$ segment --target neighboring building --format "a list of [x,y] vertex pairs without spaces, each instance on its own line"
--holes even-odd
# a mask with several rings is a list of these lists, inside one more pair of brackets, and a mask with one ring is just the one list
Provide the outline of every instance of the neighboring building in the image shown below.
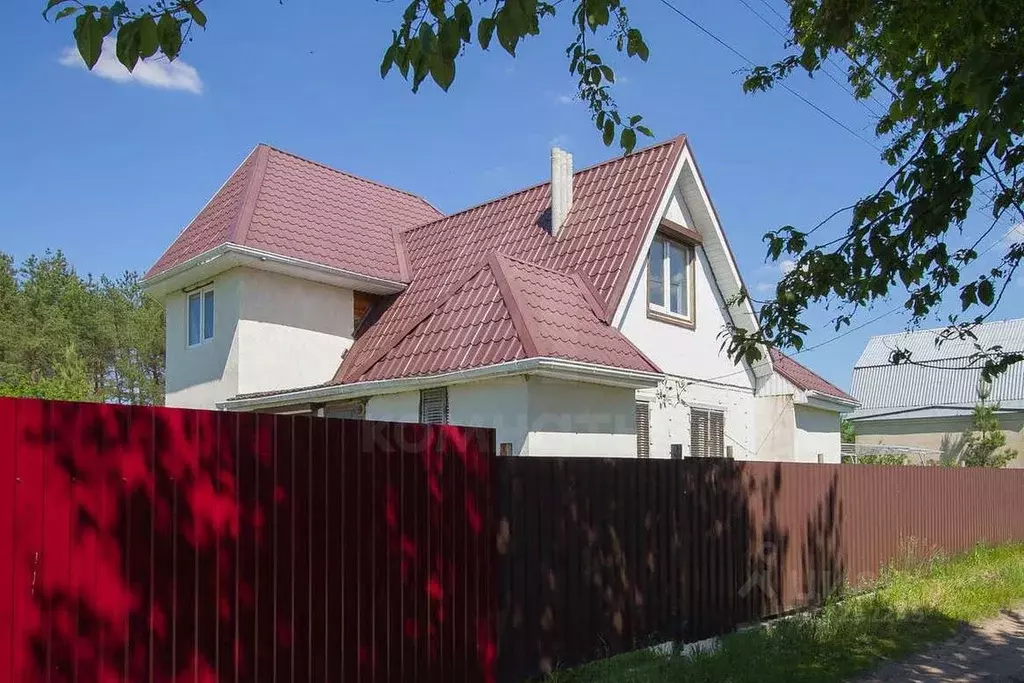
[[[727,455],[762,459],[770,442],[770,458],[839,461],[838,414],[853,405],[848,396],[793,361],[780,357],[753,365],[735,365],[721,349],[720,333],[729,324],[749,329],[757,323],[749,303],[727,305],[743,287],[739,272],[686,140],[682,137],[573,173],[569,154],[552,150],[552,180],[446,217],[419,197],[259,145],[145,276],[147,291],[167,301],[167,405],[238,410],[287,411],[384,420],[435,422],[494,427],[501,454],[635,456]],[[774,432],[783,423],[788,438]]]
[[759,459],[837,462],[841,444],[839,423],[841,414],[851,411],[858,405],[856,399],[779,351],[771,349],[771,358],[775,371],[759,390],[757,422],[764,426],[759,430],[766,437],[759,451]]
[[[853,375],[852,392],[861,406],[848,417],[855,425],[857,444],[898,446],[938,453],[957,443],[962,434],[971,427],[973,410],[980,400],[981,363],[972,357],[976,354],[975,343],[985,350],[999,345],[1007,352],[1024,350],[1024,318],[983,324],[973,329],[977,340],[947,340],[938,344],[940,329],[883,335],[871,338],[856,364]],[[1024,459],[1024,364],[1015,364],[986,387],[985,401],[999,406],[999,419],[1007,439],[1007,446],[1018,451],[1018,459],[1010,466],[1022,466]],[[911,362],[894,365],[890,361],[893,350],[909,350]]]

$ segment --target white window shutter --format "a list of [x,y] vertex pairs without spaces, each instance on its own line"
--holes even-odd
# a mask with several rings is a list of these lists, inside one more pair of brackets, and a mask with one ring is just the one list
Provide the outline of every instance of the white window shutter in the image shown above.
[[650,458],[650,433],[649,404],[646,402],[636,402],[635,407],[635,427],[637,442],[637,456],[641,458]]
[[424,424],[447,424],[449,419],[447,387],[440,387],[439,388],[425,389],[420,391],[420,422]]

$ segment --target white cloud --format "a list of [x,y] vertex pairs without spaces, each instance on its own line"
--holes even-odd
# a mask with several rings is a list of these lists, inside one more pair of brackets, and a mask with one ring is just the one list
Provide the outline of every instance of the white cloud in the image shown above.
[[565,94],[560,94],[556,97],[556,101],[560,104],[571,104],[574,100],[573,96]]
[[766,282],[759,282],[756,286],[756,291],[760,294],[768,293],[769,292],[773,292],[776,290],[776,286],[774,283]]
[[[203,84],[196,69],[180,59],[171,62],[163,58],[152,58],[139,61],[133,71],[129,72],[115,57],[115,40],[109,37],[104,40],[101,56],[91,72],[100,77],[120,83],[133,82],[152,87],[185,91],[199,95],[203,89]],[[59,61],[64,66],[85,69],[85,65],[77,49],[69,46],[62,51]]]
[[790,259],[786,259],[781,261],[778,265],[780,270],[784,275],[790,273],[795,269],[796,265],[795,261]]

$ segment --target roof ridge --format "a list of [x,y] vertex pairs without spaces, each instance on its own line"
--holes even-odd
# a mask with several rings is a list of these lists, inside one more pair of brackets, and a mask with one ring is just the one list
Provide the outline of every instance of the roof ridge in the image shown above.
[[[451,214],[443,214],[440,218],[416,226],[412,226],[402,229],[401,232],[406,233],[436,224],[446,219],[455,217],[500,201],[505,200],[550,184],[550,179],[524,187],[462,209]],[[619,162],[626,158],[642,154],[680,142],[686,143],[686,134],[681,134],[663,141],[635,151],[628,155],[612,157],[575,171],[573,177],[590,172],[609,164]]]
[[241,207],[227,235],[227,242],[243,246],[262,186],[269,158],[269,151],[266,146],[258,145],[255,151],[254,167],[250,172],[250,176],[247,181]]
[[364,374],[385,356],[388,352],[394,348],[417,327],[434,313],[464,287],[485,267],[489,266],[489,257],[485,257],[477,264],[471,267],[466,275],[458,280],[427,304],[422,311],[410,320],[404,327],[400,328],[400,333],[395,335],[392,342],[383,344],[377,349],[363,362],[353,367],[352,372],[353,376],[357,377]]
[[293,152],[276,147],[267,143],[259,143],[256,147],[262,147],[291,157],[298,160],[353,179],[375,185],[379,187],[397,192],[422,201],[443,216],[444,214],[423,197],[407,190],[390,185],[347,171],[332,167],[322,162],[307,158]]
[[512,284],[511,279],[506,271],[503,260],[510,258],[495,250],[490,252],[487,260],[495,279],[500,293],[525,351],[530,356],[537,356],[539,352],[533,329],[527,317],[523,312],[523,303],[516,294],[516,288]]

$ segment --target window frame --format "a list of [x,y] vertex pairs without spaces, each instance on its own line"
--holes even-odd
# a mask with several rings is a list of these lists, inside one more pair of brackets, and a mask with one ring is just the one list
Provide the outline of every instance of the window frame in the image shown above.
[[[186,348],[195,348],[211,342],[215,339],[216,321],[216,305],[215,288],[212,284],[185,292]],[[198,341],[192,343],[192,327],[191,304],[194,297],[199,301],[199,330]],[[207,318],[206,311],[208,294],[212,300],[212,315],[210,321],[210,330],[206,329]],[[209,336],[205,335],[208,330]]]
[[[654,319],[691,328],[695,326],[696,317],[695,276],[697,255],[696,249],[699,244],[685,235],[677,234],[673,231],[659,230],[652,241],[645,263],[646,303],[648,317]],[[683,252],[685,260],[686,286],[685,298],[687,310],[686,314],[671,311],[671,251],[673,246],[678,247]],[[661,279],[663,305],[651,302],[652,281],[651,274],[651,256],[655,243],[660,241],[663,245]]]

